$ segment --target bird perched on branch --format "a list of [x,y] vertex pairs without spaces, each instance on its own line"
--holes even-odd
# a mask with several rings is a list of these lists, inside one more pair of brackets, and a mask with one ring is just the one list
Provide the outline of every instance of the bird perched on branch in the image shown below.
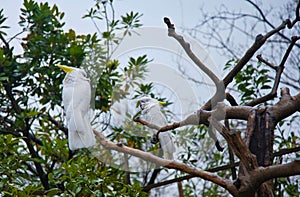
[[[157,126],[162,127],[167,125],[167,121],[166,118],[161,111],[161,106],[159,105],[163,103],[155,99],[150,97],[141,97],[143,98],[139,99],[140,107],[142,111],[143,119],[144,120],[149,123]],[[164,158],[169,159],[173,159],[173,154],[175,151],[175,147],[172,140],[170,133],[166,132],[163,132],[159,134],[159,141],[162,151],[163,149]],[[156,136],[157,131],[153,132]]]
[[82,69],[67,66],[59,65],[57,66],[67,73],[63,81],[63,85],[62,98],[64,106],[68,128],[68,142],[70,150],[75,150],[81,148],[87,148],[95,145],[96,140],[90,123],[89,116],[91,93],[90,81],[87,77],[86,72]]

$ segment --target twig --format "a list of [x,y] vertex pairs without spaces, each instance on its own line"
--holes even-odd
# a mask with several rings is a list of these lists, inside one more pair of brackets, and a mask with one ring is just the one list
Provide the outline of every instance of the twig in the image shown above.
[[226,99],[231,105],[232,106],[238,106],[238,104],[233,96],[228,92],[226,94]]
[[259,61],[262,62],[268,66],[275,70],[278,70],[278,67],[272,64],[263,58],[261,54],[260,54],[256,56]]
[[[268,20],[263,12],[257,4],[250,0],[247,0],[250,4],[254,6],[255,10],[256,8],[257,10],[260,14],[262,18],[262,21],[269,25],[272,29],[275,29],[275,26]],[[287,26],[290,30],[299,20],[299,11],[300,1],[298,1],[297,7],[295,13],[295,19],[291,22],[288,18],[287,22]],[[287,36],[280,32],[277,32],[278,34],[279,35],[286,40],[288,40],[290,43],[290,39]],[[298,46],[299,48],[299,45]]]
[[282,149],[277,152],[273,153],[273,158],[276,157],[288,154],[294,153],[300,151],[300,146],[298,147],[292,148]]

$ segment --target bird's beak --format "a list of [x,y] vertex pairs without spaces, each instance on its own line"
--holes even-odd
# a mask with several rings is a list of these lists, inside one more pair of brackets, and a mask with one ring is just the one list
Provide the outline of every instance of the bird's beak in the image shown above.
[[160,104],[163,105],[167,103],[163,101],[159,101]]
[[74,69],[70,67],[62,65],[59,64],[58,67],[62,69],[64,72],[68,73],[73,71]]

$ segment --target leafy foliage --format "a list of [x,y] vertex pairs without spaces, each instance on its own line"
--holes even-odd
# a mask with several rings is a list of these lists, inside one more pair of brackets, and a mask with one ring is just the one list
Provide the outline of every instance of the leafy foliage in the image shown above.
[[120,69],[118,60],[111,60],[110,44],[103,47],[102,43],[115,42],[120,38],[114,37],[116,31],[124,32],[127,36],[131,30],[140,26],[139,19],[141,15],[133,12],[127,14],[118,21],[110,22],[107,17],[102,19],[107,22],[110,34],[77,35],[72,29],[66,32],[62,29],[65,24],[62,20],[65,14],[59,11],[56,5],[51,6],[47,3],[37,3],[32,0],[24,0],[19,24],[24,30],[15,36],[26,34],[21,43],[23,54],[15,55],[4,31],[7,27],[5,23],[6,18],[3,14],[3,10],[0,11],[0,36],[3,46],[0,50],[0,101],[1,105],[0,112],[1,156],[0,167],[0,195],[17,196],[43,195],[82,196],[145,196],[138,181],[130,186],[123,181],[125,176],[123,171],[108,167],[102,163],[87,150],[81,150],[74,153],[69,151],[67,144],[67,130],[63,125],[63,108],[61,104],[61,86],[64,75],[55,65],[59,63],[84,68],[92,80],[92,87],[94,91],[95,103],[95,109],[100,113],[109,111],[113,101],[125,97],[128,93],[129,89],[138,86],[137,80],[143,77],[148,61],[146,55],[136,58],[130,58],[127,69]]
[[[100,157],[110,157],[85,149],[72,152],[67,147],[67,130],[64,126],[64,120],[63,107],[61,103],[61,85],[64,75],[55,65],[59,63],[84,68],[89,76],[94,99],[91,103],[95,113],[94,120],[110,140],[124,143],[130,147],[146,151],[154,151],[158,149],[158,145],[149,145],[148,128],[132,121],[133,115],[128,114],[120,127],[111,127],[110,118],[113,104],[128,98],[137,98],[142,95],[148,95],[161,101],[167,101],[154,93],[152,83],[148,84],[143,83],[144,76],[147,71],[147,64],[151,61],[144,55],[129,58],[127,63],[123,65],[116,59],[112,59],[114,53],[125,37],[133,34],[135,29],[141,27],[141,14],[134,12],[129,12],[117,19],[114,14],[113,1],[102,1],[98,0],[83,18],[91,19],[94,23],[98,32],[92,35],[78,35],[74,30],[64,31],[63,12],[59,11],[56,5],[51,6],[47,3],[37,3],[33,0],[24,0],[19,25],[24,29],[13,38],[26,34],[21,40],[22,54],[16,55],[4,31],[9,27],[5,25],[6,18],[0,9],[0,38],[3,45],[0,49],[0,158],[0,196],[29,196],[33,195],[62,196],[149,196],[141,190],[147,183],[153,171],[137,173],[132,173],[106,165]],[[176,131],[175,142],[180,148],[177,159],[191,166],[209,169],[222,165],[228,164],[229,155],[214,152],[214,142],[207,137],[207,127],[200,126],[180,129]],[[255,65],[247,65],[235,78],[235,86],[240,92],[240,100],[243,104],[263,94],[270,89],[269,70],[262,66],[260,62]],[[184,184],[184,192],[186,196],[216,196],[229,195],[216,185],[197,179]],[[293,131],[288,131],[282,126],[290,122],[282,122],[274,139],[278,141],[278,148],[294,148],[299,140],[299,136]],[[284,178],[276,179],[275,185],[278,196],[288,194],[294,196],[298,195],[296,181]],[[182,173],[172,170],[164,170],[156,180],[160,181],[172,177],[181,177]],[[229,179],[231,174],[229,170],[217,172],[221,176]],[[238,61],[230,60],[226,65],[226,70]],[[287,186],[284,192],[279,192],[283,185]],[[165,110],[165,114],[169,116],[169,111]],[[173,104],[168,102],[163,107]],[[101,122],[105,117],[108,122]],[[297,119],[292,117],[290,123]],[[288,136],[287,131],[293,134]],[[99,27],[98,22],[103,26]]]
[[[270,83],[271,81],[269,75],[270,72],[268,68],[264,67],[261,63],[262,62],[259,62],[255,65],[249,64],[244,67],[235,77],[235,81],[234,86],[239,90],[241,103],[244,104],[248,102],[265,94],[265,90],[267,90],[271,89]],[[238,62],[234,60],[230,60],[225,64],[225,69],[229,69],[230,68]]]

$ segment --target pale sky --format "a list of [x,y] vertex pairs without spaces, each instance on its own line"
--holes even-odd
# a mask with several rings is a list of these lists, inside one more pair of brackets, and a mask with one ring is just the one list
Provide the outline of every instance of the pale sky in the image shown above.
[[[184,27],[194,27],[200,19],[201,16],[199,12],[200,8],[202,8],[208,12],[217,10],[223,4],[227,4],[226,6],[236,11],[241,10],[246,10],[252,7],[247,3],[240,0],[233,0],[229,2],[225,0],[206,1],[202,0],[154,0],[150,1],[144,0],[114,0],[115,13],[118,16],[130,11],[138,12],[143,14],[141,21],[145,27],[156,27],[165,28],[165,24],[163,22],[163,17],[167,16],[170,18],[177,28]],[[58,6],[59,10],[65,12],[65,16],[63,20],[67,23],[64,27],[66,30],[73,29],[79,34],[84,34],[96,32],[96,29],[90,19],[82,19],[82,16],[86,14],[89,9],[94,5],[95,0],[35,0],[38,2],[49,2],[50,5],[56,4]],[[4,8],[4,15],[8,17],[6,24],[12,28],[6,31],[10,37],[20,31],[18,24],[20,12],[23,1],[21,0],[0,0],[1,2],[0,8]],[[217,54],[211,51],[214,60],[219,64],[225,61]],[[271,5],[275,6],[281,2],[281,0],[273,0]],[[268,7],[270,3],[265,2],[263,6]]]
[[[208,12],[217,10],[222,4],[226,3],[226,6],[236,11],[243,10],[252,10],[253,8],[246,2],[239,0],[232,0],[229,4],[227,0],[204,1],[196,0],[153,0],[149,1],[145,0],[114,0],[114,5],[116,17],[117,17],[131,11],[138,12],[142,14],[141,22],[144,27],[167,29],[165,24],[163,22],[163,17],[168,16],[175,25],[177,32],[180,32],[180,27],[190,28],[195,26],[200,19],[201,15],[199,11],[201,7]],[[47,2],[51,5],[55,4],[58,6],[59,10],[65,12],[65,16],[63,20],[66,23],[64,27],[66,31],[72,28],[78,34],[96,33],[96,29],[91,20],[82,18],[93,5],[94,7],[95,0],[37,0],[37,2]],[[11,37],[22,30],[18,26],[20,11],[22,6],[23,0],[0,0],[1,4],[0,8],[4,8],[4,15],[8,18],[6,24],[12,28],[7,31],[9,37]],[[217,65],[218,69],[222,71],[224,63],[229,59],[220,56],[215,50],[201,49],[197,51],[207,51],[207,53],[210,58],[209,62],[213,61]],[[174,54],[172,57],[169,52],[170,48],[173,44],[177,45],[176,41],[162,35],[160,41],[169,44],[162,49],[164,50],[155,50],[162,56],[167,54],[174,63]],[[156,58],[157,62],[151,62],[156,65],[168,65],[173,64],[170,72],[178,72],[175,64],[162,62],[161,58],[153,53],[151,58]],[[199,102],[207,100],[207,93],[212,94],[213,90],[208,92],[208,88],[205,86],[205,90],[200,92],[199,98],[204,96]],[[155,41],[156,38],[150,38],[144,35],[147,41]],[[273,6],[282,1],[280,0],[273,0],[272,3]],[[176,77],[174,77],[173,85],[175,81],[183,85],[183,81],[178,81]],[[19,40],[15,40],[12,44],[19,46]],[[179,92],[179,90],[175,90],[174,87],[168,87],[175,92]],[[193,42],[192,44],[196,43],[198,48],[202,48],[199,43]],[[156,82],[162,83],[163,77]],[[186,64],[186,68],[191,70],[188,64]],[[22,49],[15,47],[16,52],[17,51]],[[161,48],[163,47],[156,44],[157,48]],[[161,33],[158,29],[157,36]],[[266,2],[265,8],[269,6]],[[200,73],[200,77],[205,74]],[[146,45],[153,47],[153,42],[152,45]],[[148,50],[144,49],[143,53]]]

